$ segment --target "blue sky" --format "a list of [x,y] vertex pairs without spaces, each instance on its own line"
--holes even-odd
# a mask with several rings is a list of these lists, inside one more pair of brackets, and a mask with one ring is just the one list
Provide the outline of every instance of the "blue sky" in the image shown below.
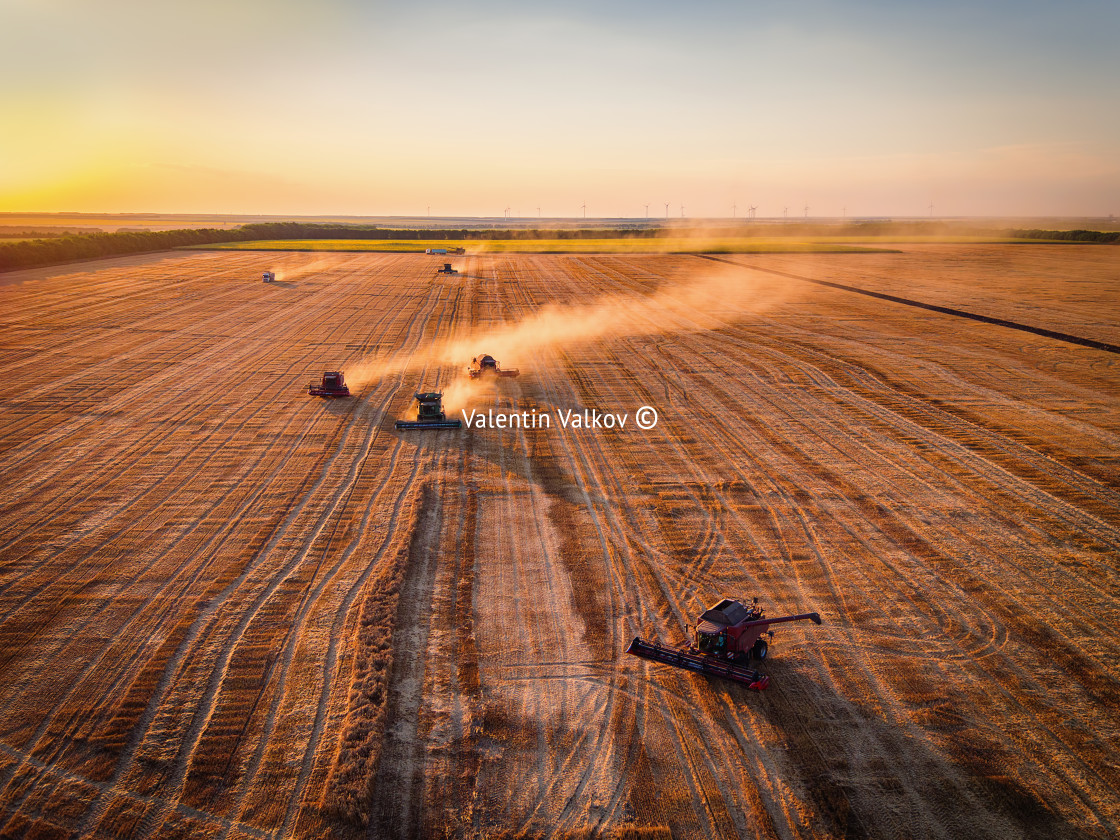
[[364,214],[490,215],[561,216],[626,216],[659,215],[725,216],[755,204],[759,216],[811,215],[925,215],[932,202],[938,215],[1104,215],[1120,211],[1120,62],[1114,42],[1120,27],[1120,2],[1010,3],[818,2],[536,2],[426,3],[168,0],[0,0],[0,66],[7,82],[0,94],[0,210],[48,210]]

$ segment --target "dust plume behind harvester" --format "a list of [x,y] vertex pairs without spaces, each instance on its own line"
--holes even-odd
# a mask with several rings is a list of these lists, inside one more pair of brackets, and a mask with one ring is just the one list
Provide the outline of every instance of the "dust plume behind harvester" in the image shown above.
[[313,381],[308,384],[307,389],[309,395],[329,398],[338,397],[347,397],[351,395],[342,371],[324,371],[320,381],[317,383]]
[[477,379],[488,376],[512,378],[520,375],[520,369],[502,369],[499,364],[491,355],[481,354],[473,358],[468,368],[468,376],[472,379]]
[[764,690],[771,679],[751,666],[752,661],[760,663],[767,658],[769,642],[773,637],[770,625],[811,619],[818,626],[821,622],[818,612],[770,618],[757,606],[757,597],[749,608],[737,600],[724,599],[704,612],[695,626],[691,643],[686,647],[672,648],[635,637],[625,652],[636,656],[665,664],[738,682],[756,690]]
[[442,404],[443,392],[418,392],[414,394],[415,402],[415,420],[396,420],[395,428],[404,430],[413,429],[456,429],[461,428],[461,421],[457,419],[447,419]]
[[[801,296],[800,286],[761,274],[745,274],[741,267],[705,263],[679,281],[658,284],[653,294],[602,294],[586,302],[573,305],[549,304],[534,310],[518,320],[481,327],[469,333],[432,342],[425,353],[392,353],[373,355],[359,361],[351,372],[358,389],[366,382],[385,374],[419,370],[430,364],[461,366],[480,345],[505,358],[532,359],[537,367],[551,354],[609,337],[614,338],[669,334],[727,327],[728,319],[756,315]],[[452,265],[444,262],[441,273]],[[512,377],[513,370],[502,372]]]

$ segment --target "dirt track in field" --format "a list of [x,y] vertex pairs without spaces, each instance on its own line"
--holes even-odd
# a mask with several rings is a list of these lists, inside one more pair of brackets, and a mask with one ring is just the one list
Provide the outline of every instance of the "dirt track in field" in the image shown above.
[[[434,277],[437,257],[393,255],[168,254],[4,275],[0,285],[0,801],[0,836],[163,837],[806,837],[1115,837],[1120,820],[1120,356],[820,286],[773,273],[825,280],[1113,343],[1120,342],[1120,250],[1103,246],[933,246],[887,255],[732,257],[740,268],[689,256],[500,256],[463,258],[460,277]],[[677,645],[702,609],[724,596],[758,597],[771,615],[819,610],[825,623],[778,626],[762,694],[623,655],[633,635]],[[458,387],[459,369],[431,348],[486,341],[521,354],[498,359],[523,375],[467,392],[465,408],[550,415],[549,428],[397,432],[416,388]],[[352,400],[318,401],[302,390],[324,368],[358,369],[376,362]],[[630,414],[623,430],[559,428],[559,412],[583,408]],[[559,332],[509,329],[544,312],[567,319]],[[656,429],[633,427],[641,405],[657,408]]]

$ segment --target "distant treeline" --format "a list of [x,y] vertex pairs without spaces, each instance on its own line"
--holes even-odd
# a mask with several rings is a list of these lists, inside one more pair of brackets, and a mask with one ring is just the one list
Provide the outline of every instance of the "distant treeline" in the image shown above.
[[246,232],[242,229],[225,230],[209,229],[183,229],[168,231],[135,231],[71,235],[18,242],[0,243],[0,271],[56,264],[78,260],[93,259],[163,250],[182,245],[198,245],[232,241],[243,241],[259,238],[259,234]]
[[[248,224],[232,229],[185,229],[166,231],[129,231],[74,234],[0,244],[0,271],[164,250],[179,246],[212,244],[241,241],[306,239],[431,240],[496,240],[652,238],[675,234],[672,229],[649,226],[543,229],[397,229],[367,226],[286,222]],[[1120,242],[1120,233],[1083,230],[1012,230],[1003,232],[1004,236],[1031,239],[1107,243]],[[731,227],[706,230],[708,236],[780,235],[795,236],[800,232],[796,225],[776,227]],[[831,230],[832,235],[888,233],[890,223],[866,224]],[[824,231],[817,227],[813,233],[820,236]]]
[[0,271],[58,264],[72,261],[103,258],[163,250],[186,245],[201,245],[240,241],[306,239],[370,239],[442,240],[614,238],[624,236],[657,236],[658,230],[579,229],[549,230],[390,229],[376,227],[279,222],[247,224],[233,229],[185,229],[166,231],[129,231],[58,236],[18,242],[0,243]]
[[399,229],[364,226],[282,222],[249,224],[242,227],[239,231],[251,231],[253,235],[236,239],[286,240],[303,239],[404,240],[498,240],[573,239],[604,239],[638,237],[656,237],[664,233],[657,227],[622,227],[543,229],[451,229],[445,228]]
[[1120,232],[1106,232],[1078,229],[1080,230],[1052,230],[1030,229],[1009,230],[1008,235],[1017,238],[1084,242],[1111,243],[1120,241]]
[[94,230],[76,228],[70,229],[58,228],[28,229],[12,226],[14,227],[0,228],[0,238],[17,238],[21,239],[46,238],[95,232]]

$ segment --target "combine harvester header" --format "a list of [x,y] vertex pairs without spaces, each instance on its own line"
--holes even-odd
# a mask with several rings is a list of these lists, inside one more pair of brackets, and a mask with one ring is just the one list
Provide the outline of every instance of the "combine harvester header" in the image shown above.
[[686,647],[675,649],[635,637],[625,652],[645,659],[742,683],[755,690],[764,690],[771,679],[750,666],[751,660],[764,661],[768,653],[768,640],[761,637],[765,634],[772,640],[773,632],[768,628],[773,624],[810,620],[818,625],[822,622],[817,612],[766,619],[755,598],[752,606],[748,607],[736,600],[724,599],[703,613],[695,626],[693,643]]

